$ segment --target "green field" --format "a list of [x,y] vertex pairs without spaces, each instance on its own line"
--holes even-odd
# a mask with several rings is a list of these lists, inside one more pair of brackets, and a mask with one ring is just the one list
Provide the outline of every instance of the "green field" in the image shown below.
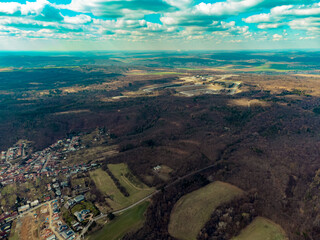
[[175,205],[172,211],[170,218],[170,222],[168,228],[169,233],[174,237],[179,239],[186,240],[195,240],[198,234],[207,221],[209,220],[211,215],[215,208],[222,204],[230,201],[236,197],[244,193],[242,190],[230,184],[217,181],[206,186],[200,189],[190,193],[182,197]]
[[261,217],[257,217],[251,224],[241,231],[241,233],[236,237],[232,238],[232,240],[286,240],[288,239],[284,231],[280,226],[269,220]]
[[103,171],[101,168],[89,173],[91,177],[96,185],[102,193],[109,197],[107,201],[113,210],[121,209],[130,205],[136,202],[152,193],[156,189],[147,187],[147,186],[139,181],[129,170],[126,164],[109,164],[108,166],[110,170],[113,174],[119,181],[122,186],[126,188],[126,189],[130,195],[129,197],[125,197],[119,190],[107,172]]
[[145,220],[144,214],[149,204],[149,202],[145,202],[141,204],[140,204],[116,217],[116,218],[109,223],[104,226],[101,230],[95,233],[90,236],[89,237],[90,240],[106,240],[104,239],[112,240],[121,239],[126,233],[136,231],[140,228],[142,227],[143,223]]

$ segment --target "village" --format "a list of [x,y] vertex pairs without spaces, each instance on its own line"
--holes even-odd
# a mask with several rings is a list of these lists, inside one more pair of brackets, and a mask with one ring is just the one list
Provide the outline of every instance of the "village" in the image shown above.
[[[0,189],[7,187],[26,184],[30,182],[40,181],[45,193],[40,196],[35,194],[31,198],[18,199],[14,201],[14,206],[3,206],[1,203],[0,226],[0,239],[7,239],[14,234],[19,234],[18,239],[46,239],[50,240],[59,239],[73,239],[77,237],[76,233],[82,229],[84,224],[91,218],[99,214],[99,211],[92,202],[86,200],[83,194],[89,191],[88,187],[79,185],[73,190],[70,185],[70,177],[76,174],[80,174],[101,167],[96,163],[91,163],[66,166],[61,162],[66,158],[66,154],[77,151],[83,148],[79,136],[74,136],[67,139],[59,140],[43,150],[32,153],[30,145],[27,141],[20,141],[6,151],[1,151],[0,180]],[[65,218],[72,219],[67,226],[63,218],[63,213]],[[62,207],[65,209],[64,213],[60,212]]]

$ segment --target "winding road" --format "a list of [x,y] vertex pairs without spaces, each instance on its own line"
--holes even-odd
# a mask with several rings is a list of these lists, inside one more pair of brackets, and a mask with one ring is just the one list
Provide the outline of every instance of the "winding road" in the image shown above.
[[[182,177],[180,177],[174,181],[168,184],[163,188],[166,189],[170,187],[187,178],[204,171],[214,167],[216,166],[218,162],[216,162],[216,163],[198,170],[192,172]],[[162,190],[156,190],[156,191],[147,196],[133,204],[125,208],[112,212],[112,214],[119,214],[128,210],[132,208],[149,199],[161,191]],[[108,216],[108,214],[102,214],[90,220],[83,230],[82,230],[78,239],[84,238],[84,236],[94,221],[95,221],[99,220]]]

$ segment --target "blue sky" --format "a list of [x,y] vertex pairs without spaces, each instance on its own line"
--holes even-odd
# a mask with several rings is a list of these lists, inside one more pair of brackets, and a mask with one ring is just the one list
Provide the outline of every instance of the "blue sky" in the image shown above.
[[28,0],[6,0],[0,2],[0,50],[74,51],[97,50],[230,50],[283,49],[320,48],[320,0],[181,0]]

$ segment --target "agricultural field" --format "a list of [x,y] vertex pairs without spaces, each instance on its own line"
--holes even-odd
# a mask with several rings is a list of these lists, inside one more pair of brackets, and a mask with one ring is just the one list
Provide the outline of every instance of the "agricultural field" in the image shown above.
[[126,189],[129,194],[128,198],[123,195],[107,172],[99,169],[89,173],[91,177],[100,191],[106,196],[108,203],[113,210],[117,210],[123,208],[132,204],[147,196],[152,193],[156,189],[148,187],[139,181],[129,170],[126,164],[109,164],[108,166],[113,175],[117,178],[120,184]]
[[149,204],[149,202],[145,202],[141,204],[140,204],[118,216],[113,220],[109,223],[104,226],[101,230],[93,234],[89,237],[89,240],[102,240],[106,239],[111,240],[121,239],[126,233],[135,231],[139,229],[142,225],[145,220],[144,212],[145,213],[147,208]]
[[284,231],[280,226],[269,220],[265,218],[261,217],[257,217],[251,224],[241,231],[241,232],[238,236],[233,238],[232,240],[288,240]]
[[172,211],[170,218],[170,222],[168,228],[169,234],[178,239],[185,240],[192,240],[196,239],[197,235],[201,229],[209,219],[213,210],[222,204],[230,201],[236,197],[243,194],[242,190],[230,184],[218,181],[217,181],[190,193],[182,197],[175,205]]

